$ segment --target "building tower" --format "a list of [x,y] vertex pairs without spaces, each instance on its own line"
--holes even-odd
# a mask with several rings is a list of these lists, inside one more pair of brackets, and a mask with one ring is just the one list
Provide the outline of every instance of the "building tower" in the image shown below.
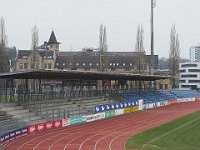
[[60,42],[57,42],[56,36],[55,35],[53,30],[50,36],[49,40],[47,44],[49,50],[55,50],[56,54],[59,54],[59,46]]

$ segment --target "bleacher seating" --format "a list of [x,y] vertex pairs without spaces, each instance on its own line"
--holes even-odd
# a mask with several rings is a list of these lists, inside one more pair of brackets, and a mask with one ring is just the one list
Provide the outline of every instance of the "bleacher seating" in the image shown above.
[[121,93],[118,95],[126,101],[135,101],[143,98],[144,104],[147,103],[160,102],[158,101],[172,100],[180,98],[187,98],[196,97],[200,97],[200,93],[198,91],[194,90],[162,90],[158,91],[145,91],[141,92],[125,93]]

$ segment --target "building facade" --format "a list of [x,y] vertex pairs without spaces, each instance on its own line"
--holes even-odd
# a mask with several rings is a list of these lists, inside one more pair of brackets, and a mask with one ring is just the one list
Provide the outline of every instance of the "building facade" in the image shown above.
[[190,49],[190,61],[194,62],[195,61],[200,61],[200,46],[192,46]]
[[[124,51],[118,52],[106,52],[106,57],[107,62],[106,63],[102,61],[104,56],[100,55],[99,50],[91,48],[90,49],[84,48],[79,51],[59,51],[59,46],[60,42],[57,41],[54,31],[52,31],[49,40],[39,47],[36,51],[30,50],[18,50],[18,56],[16,62],[16,71],[36,70],[41,69],[49,69],[68,70],[91,71],[100,71],[99,68],[105,68],[104,70],[105,72],[128,73],[147,75],[151,74],[150,73],[150,67],[151,55],[144,54],[144,58],[138,59],[138,52],[133,52],[135,51],[129,52]],[[155,83],[157,89],[161,88],[162,89],[171,89],[170,82],[164,80]],[[158,70],[158,55],[154,55],[154,69],[155,75]],[[144,83],[143,82],[144,86],[148,86],[149,83]]]
[[188,88],[193,89],[199,89],[200,87],[200,62],[187,62],[185,63],[180,63],[179,66],[179,71],[180,75],[179,82],[179,89],[183,89],[187,88],[188,90]]

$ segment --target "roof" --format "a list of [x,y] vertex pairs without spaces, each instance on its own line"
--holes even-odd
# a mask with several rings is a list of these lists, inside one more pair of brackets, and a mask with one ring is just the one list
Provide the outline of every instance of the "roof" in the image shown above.
[[[72,64],[76,67],[78,67],[83,66],[84,63],[84,67],[95,68],[97,68],[97,64],[99,60],[99,52],[97,51],[80,51],[66,52],[62,51],[64,52],[59,52],[59,54],[56,59],[55,68],[61,69],[62,68],[68,68],[69,66],[69,61],[72,61]],[[137,52],[107,52],[109,63],[116,64],[112,66],[108,66],[110,67],[125,68],[125,67],[129,68],[133,68],[134,63],[135,65],[137,54]],[[158,67],[158,55],[154,55],[154,69],[157,69]],[[151,60],[151,56],[149,55],[145,55],[146,58],[148,63],[150,64]],[[78,64],[79,66],[75,65]],[[62,65],[65,64],[65,66]],[[125,66],[123,65],[126,64]]]
[[74,79],[89,80],[87,79],[94,80],[133,80],[152,81],[162,79],[167,79],[171,77],[167,76],[149,75],[144,75],[128,73],[107,73],[103,72],[81,71],[55,70],[31,70],[33,71],[16,72],[0,73],[0,79]]
[[[18,53],[18,59],[27,59],[31,53],[33,51],[31,50],[19,50]],[[38,49],[37,52],[41,55],[39,56],[43,57],[47,55],[48,56],[52,56],[53,58],[54,51],[50,50]]]
[[53,30],[52,32],[49,39],[48,44],[60,44],[60,42],[57,42],[56,36],[55,35]]

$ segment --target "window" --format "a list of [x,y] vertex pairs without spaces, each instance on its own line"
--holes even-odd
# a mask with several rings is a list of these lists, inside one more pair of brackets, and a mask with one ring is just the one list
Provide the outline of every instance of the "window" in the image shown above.
[[182,83],[185,83],[185,80],[181,80],[178,82]]
[[44,69],[47,69],[47,63],[44,63]]
[[63,63],[63,66],[65,66],[65,63]]
[[119,63],[116,63],[117,66],[119,66]]
[[34,65],[35,67],[34,63],[31,63],[31,69],[34,69],[35,68]]
[[160,84],[160,89],[163,89],[163,84]]
[[187,82],[192,83],[200,83],[200,80],[190,80]]
[[132,63],[130,63],[130,66],[132,66]]
[[182,78],[189,78],[187,77],[196,78],[197,76],[198,75],[193,75],[187,74],[189,75],[181,75]]
[[92,66],[92,63],[90,63],[90,66]]
[[83,63],[83,66],[85,66],[85,63]]
[[24,63],[24,69],[25,69],[29,68],[27,67],[27,63]]
[[76,63],[77,66],[80,64]]
[[[185,70],[179,70],[179,72],[183,73],[187,71]],[[190,70],[190,69],[189,68],[189,70]]]
[[21,62],[19,65],[19,69],[23,69],[23,64]]
[[123,63],[123,66],[125,66],[125,63]]
[[51,63],[48,63],[48,69],[52,69]]
[[86,67],[85,69],[84,67],[84,71],[90,71],[90,68]]
[[56,63],[57,67],[59,64],[60,63]]
[[131,68],[124,68],[124,71],[131,71]]
[[165,84],[165,88],[167,91],[168,88],[168,84]]
[[187,71],[192,72],[200,72],[200,69],[190,69]]
[[110,63],[110,66],[112,66],[112,63]]
[[182,64],[181,67],[197,67],[197,64]]

